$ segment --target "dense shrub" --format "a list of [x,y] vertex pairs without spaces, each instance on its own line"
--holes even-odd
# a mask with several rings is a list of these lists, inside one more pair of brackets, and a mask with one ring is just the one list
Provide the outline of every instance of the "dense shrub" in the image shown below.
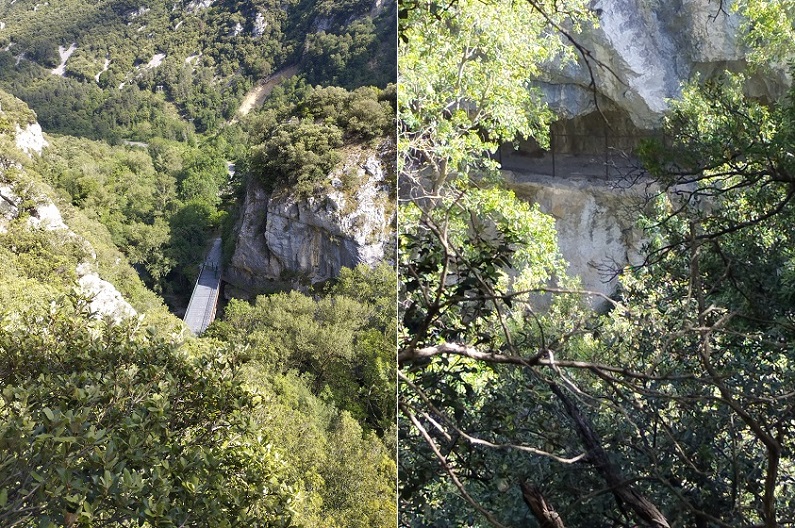
[[268,188],[289,187],[300,193],[308,194],[312,192],[316,184],[324,180],[328,173],[341,158],[334,149],[342,145],[342,131],[336,126],[305,119],[296,119],[275,128],[267,139],[252,150],[252,168],[266,184]]
[[54,305],[46,318],[0,312],[0,470],[0,524],[7,526],[85,526],[92,525],[161,526],[195,525],[216,526],[287,526],[290,522],[289,506],[294,497],[286,476],[286,467],[268,445],[263,432],[247,418],[254,408],[253,400],[233,378],[231,356],[208,350],[188,357],[176,342],[159,339],[138,328],[137,323],[117,324],[91,320],[87,300],[78,298]]
[[253,145],[250,155],[244,164],[247,171],[264,182],[269,189],[288,187],[304,194],[311,193],[316,185],[323,181],[342,156],[335,150],[346,144],[373,140],[394,134],[394,89],[385,90],[369,87],[348,91],[340,87],[308,87],[305,83],[296,80],[274,91],[273,96],[261,111],[246,121]]

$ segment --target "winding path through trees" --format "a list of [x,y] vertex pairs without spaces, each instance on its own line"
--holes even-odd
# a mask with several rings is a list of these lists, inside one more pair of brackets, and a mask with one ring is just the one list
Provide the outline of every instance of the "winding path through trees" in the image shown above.
[[266,97],[268,96],[275,86],[285,79],[295,75],[298,71],[297,65],[292,65],[286,67],[263,80],[259,82],[247,93],[238,109],[237,114],[241,116],[245,116],[252,110],[262,105]]

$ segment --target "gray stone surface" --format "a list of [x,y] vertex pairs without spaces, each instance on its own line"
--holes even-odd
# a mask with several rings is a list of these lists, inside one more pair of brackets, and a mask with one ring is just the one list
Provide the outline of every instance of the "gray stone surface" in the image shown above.
[[[584,177],[553,178],[541,175],[516,174],[506,171],[505,175],[519,198],[538,204],[541,211],[555,217],[559,248],[569,266],[568,271],[570,275],[580,277],[583,289],[610,295],[616,284],[616,270],[628,263],[635,265],[642,263],[640,251],[644,240],[642,231],[634,226],[644,199],[644,190],[640,187],[628,189],[619,187],[603,179]],[[601,305],[601,298],[590,297],[592,306]]]
[[[541,78],[534,81],[560,119],[554,126],[556,157],[545,153],[531,142],[520,142],[520,151],[502,147],[501,158],[505,174],[519,197],[539,205],[542,210],[555,218],[561,252],[569,264],[569,274],[580,276],[584,288],[607,294],[613,291],[616,279],[612,271],[624,265],[640,263],[644,235],[635,225],[645,189],[641,186],[627,191],[615,185],[621,176],[636,170],[638,165],[632,154],[639,138],[658,128],[671,100],[680,97],[682,85],[698,75],[705,80],[726,71],[743,72],[749,76],[746,88],[750,95],[773,101],[783,96],[791,82],[787,69],[750,72],[745,61],[745,50],[739,36],[742,21],[739,15],[728,10],[729,3],[698,0],[594,0],[591,5],[598,13],[599,27],[590,29],[577,38],[606,68],[593,64],[597,97],[602,113],[597,112],[589,74],[581,58],[578,63],[561,66],[560,61],[548,63]],[[719,9],[724,4],[728,12]]]
[[224,280],[239,288],[256,291],[268,282],[304,280],[311,282],[321,282],[336,276],[342,267],[353,267],[361,263],[374,265],[383,260],[390,247],[393,230],[394,205],[390,196],[387,171],[380,153],[369,150],[349,152],[345,160],[329,176],[329,187],[313,196],[301,197],[288,190],[269,195],[257,181],[249,183],[237,233],[236,248],[229,267],[225,271]]
[[[719,10],[719,3],[699,0],[597,0],[591,4],[599,15],[599,28],[590,29],[577,39],[611,70],[594,65],[596,88],[604,104],[623,110],[638,128],[648,129],[657,127],[670,99],[680,95],[681,84],[699,73],[708,77],[727,69],[745,70],[745,52],[737,33],[743,21],[738,14]],[[568,118],[593,112],[595,108],[588,72],[581,59],[578,64],[561,67],[559,62],[550,63],[538,85],[560,117]],[[781,96],[790,82],[786,67],[776,71],[758,72],[751,77],[748,86],[752,95],[774,99]]]

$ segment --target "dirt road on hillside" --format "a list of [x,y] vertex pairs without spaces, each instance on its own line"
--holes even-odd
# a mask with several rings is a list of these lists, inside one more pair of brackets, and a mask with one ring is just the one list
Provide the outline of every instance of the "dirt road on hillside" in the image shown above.
[[298,68],[295,64],[284,68],[259,82],[246,94],[237,112],[237,116],[245,116],[252,110],[262,105],[265,99],[271,92],[273,88],[283,80],[297,74]]

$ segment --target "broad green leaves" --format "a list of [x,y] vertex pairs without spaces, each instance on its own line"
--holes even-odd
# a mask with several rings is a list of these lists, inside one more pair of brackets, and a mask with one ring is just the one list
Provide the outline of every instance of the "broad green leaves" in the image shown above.
[[[655,239],[648,268],[625,280],[625,298],[629,311],[614,316],[611,324],[643,319],[644,327],[608,339],[643,363],[652,361],[646,372],[674,379],[644,385],[646,404],[637,420],[664,424],[671,444],[662,443],[656,451],[665,457],[679,492],[687,495],[694,509],[730,524],[746,518],[771,527],[792,514],[792,505],[780,486],[793,478],[791,461],[785,450],[794,434],[790,387],[795,383],[791,369],[792,263],[795,164],[792,159],[793,98],[765,104],[744,95],[741,77],[728,76],[685,88],[682,101],[675,103],[665,125],[673,143],[648,152],[648,164],[664,191],[656,200],[661,207],[649,228]],[[696,422],[709,433],[700,436],[691,433]],[[688,483],[697,483],[698,495],[687,489]],[[676,458],[687,461],[685,466],[676,466]]]
[[795,18],[795,4],[790,0],[740,0],[732,4],[733,10],[742,14],[744,18],[745,41],[750,47],[748,58],[749,62],[761,66],[779,66],[791,60],[795,51],[795,28],[792,23]]
[[173,526],[199,523],[216,526],[288,526],[295,492],[290,486],[285,467],[250,420],[254,402],[233,378],[233,355],[205,348],[191,358],[175,342],[162,340],[138,328],[135,321],[118,326],[89,320],[84,300],[54,304],[46,318],[4,313],[0,319],[0,377],[3,383],[0,411],[0,498],[5,503],[0,512],[0,522],[6,526],[111,525],[115,524]]
[[362,265],[352,270],[343,270],[339,283],[328,286],[326,295],[318,300],[297,292],[259,296],[253,304],[233,300],[226,307],[225,320],[214,323],[202,337],[243,346],[238,377],[262,404],[253,413],[253,418],[271,433],[274,444],[282,448],[292,477],[303,486],[295,506],[297,524],[301,526],[346,527],[393,527],[395,522],[395,465],[393,440],[395,433],[395,272],[385,264],[373,270]]

